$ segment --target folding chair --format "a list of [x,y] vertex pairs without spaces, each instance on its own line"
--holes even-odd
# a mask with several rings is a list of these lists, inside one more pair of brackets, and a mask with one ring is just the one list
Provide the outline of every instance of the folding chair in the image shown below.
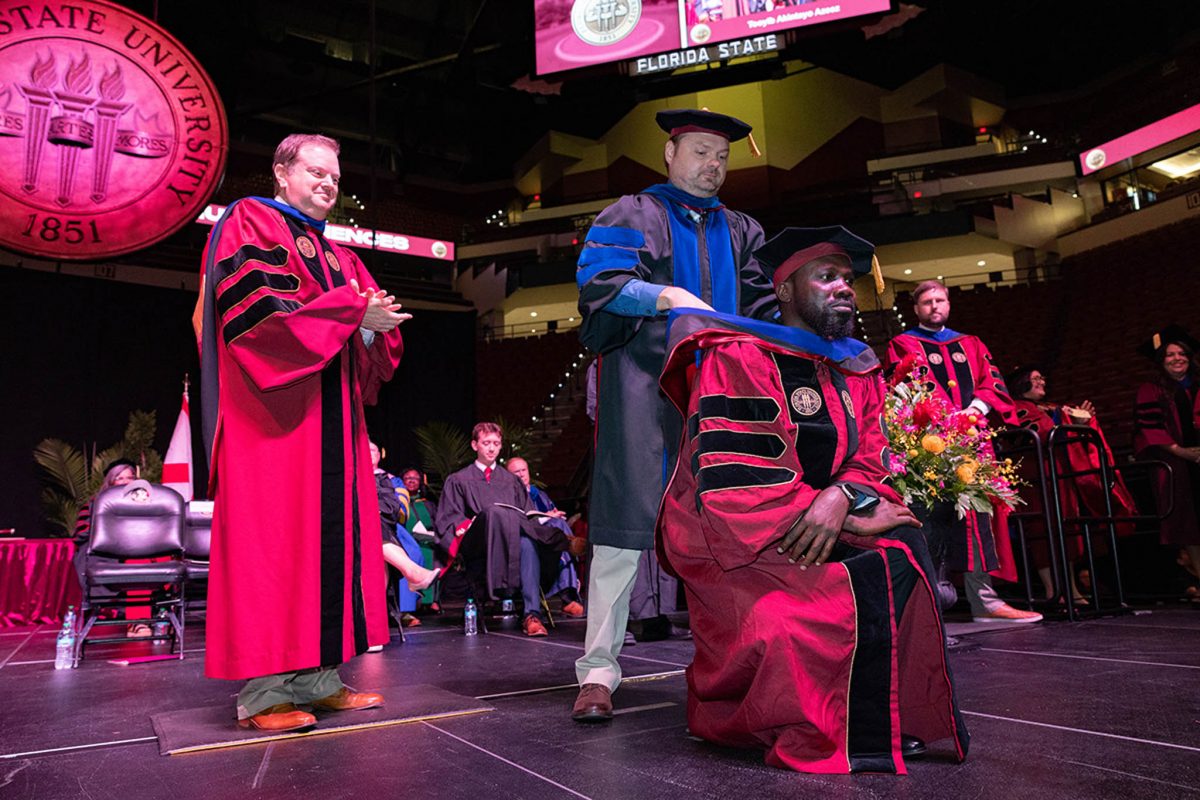
[[[101,492],[93,502],[93,524],[88,549],[80,614],[81,628],[77,637],[73,666],[81,661],[87,644],[133,641],[146,641],[147,637],[116,636],[86,640],[94,626],[127,625],[125,620],[99,620],[104,609],[146,605],[146,599],[123,596],[119,592],[134,590],[152,591],[150,603],[153,612],[163,610],[172,629],[170,634],[153,634],[148,640],[171,640],[173,650],[182,660],[184,645],[183,609],[185,570],[183,561],[184,500],[175,490],[151,484],[148,499],[142,501],[127,497],[129,486],[116,486]],[[167,557],[172,560],[147,563],[121,563],[128,559],[145,559]],[[99,588],[118,594],[93,594]],[[152,621],[157,620],[157,614],[152,612]]]

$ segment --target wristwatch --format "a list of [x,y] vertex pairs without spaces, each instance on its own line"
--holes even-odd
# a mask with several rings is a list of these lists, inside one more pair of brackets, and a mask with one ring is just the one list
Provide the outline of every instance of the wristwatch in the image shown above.
[[838,482],[834,484],[847,498],[849,505],[848,514],[861,514],[870,511],[880,502],[880,498],[861,491],[851,484],[844,482]]

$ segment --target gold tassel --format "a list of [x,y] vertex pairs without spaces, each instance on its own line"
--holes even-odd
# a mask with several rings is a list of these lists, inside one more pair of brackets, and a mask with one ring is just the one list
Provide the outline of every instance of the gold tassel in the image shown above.
[[1152,343],[1153,349],[1156,351],[1162,348],[1162,339],[1160,333],[1155,333],[1153,336]]
[[885,284],[880,263],[876,255],[872,254],[871,271],[874,278],[876,293],[881,296],[885,293]]
[[[748,145],[750,154],[752,158],[759,158],[762,154],[760,149],[757,145],[752,133],[747,134]],[[706,105],[699,110],[706,112],[712,112]]]

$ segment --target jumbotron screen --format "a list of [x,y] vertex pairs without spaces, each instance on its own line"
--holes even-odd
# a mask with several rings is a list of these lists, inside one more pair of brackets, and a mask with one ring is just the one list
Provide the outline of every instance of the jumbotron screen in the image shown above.
[[889,10],[892,0],[534,0],[537,73],[543,75],[672,51],[748,39],[795,28]]

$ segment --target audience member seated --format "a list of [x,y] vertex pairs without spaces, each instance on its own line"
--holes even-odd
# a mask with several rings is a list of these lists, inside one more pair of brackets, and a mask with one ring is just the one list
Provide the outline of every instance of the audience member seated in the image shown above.
[[[396,507],[393,531],[396,539],[406,558],[421,569],[415,586],[403,569],[397,587],[397,596],[402,623],[406,627],[417,627],[422,623],[414,614],[420,603],[420,592],[431,585],[432,581],[425,581],[431,573],[436,580],[437,571],[431,568],[433,564],[426,564],[421,545],[408,529],[412,504],[410,496],[400,479],[378,466],[385,452],[373,442],[369,442],[382,515],[385,505],[384,493],[386,488],[391,490],[393,497],[386,500],[389,509],[394,501]],[[395,552],[390,553],[385,547],[385,559],[390,564],[399,558]],[[388,519],[383,519],[383,525],[388,526]]]
[[437,577],[438,571],[422,567],[420,547],[402,524],[402,519],[407,518],[408,495],[405,489],[396,490],[392,475],[379,467],[381,451],[373,441],[369,446],[379,502],[384,559],[391,566],[398,570],[402,576],[398,586],[399,611],[411,617],[412,623],[402,617],[402,622],[407,628],[421,623],[410,613],[417,608],[417,592],[429,586]]
[[546,492],[532,484],[528,463],[523,458],[513,457],[507,462],[506,469],[518,477],[528,492],[534,507],[545,514],[545,524],[558,528],[572,540],[569,551],[561,554],[558,575],[554,582],[545,592],[547,599],[558,596],[561,601],[561,612],[568,617],[579,618],[584,616],[584,609],[579,592],[579,579],[573,555],[582,552],[582,543],[575,544],[573,531],[567,521],[567,515],[557,508]]
[[[86,564],[88,559],[88,543],[91,536],[93,495],[81,508],[78,514],[74,534],[75,549],[73,563],[80,586],[84,588]],[[135,463],[123,458],[112,462],[105,467],[103,480],[97,490],[96,495],[111,487],[128,485],[137,479],[137,469]],[[150,626],[144,623],[131,624],[127,633],[131,636],[151,636]],[[93,588],[93,596],[116,596],[118,593],[101,586]],[[119,560],[100,556],[92,556],[93,562],[119,563]]]
[[410,522],[407,526],[419,543],[426,536],[431,542],[435,537],[435,523],[437,508],[435,501],[430,497],[427,481],[424,474],[413,466],[402,472],[401,479],[403,486],[409,494],[411,501]]
[[[1128,516],[1137,513],[1132,498],[1119,473],[1115,472],[1113,456],[1098,422],[1094,406],[1087,399],[1075,406],[1046,403],[1047,379],[1037,367],[1025,366],[1014,370],[1004,379],[1014,398],[1016,419],[1019,425],[1034,432],[1045,446],[1052,430],[1058,425],[1079,425],[1091,427],[1098,434],[1111,479],[1111,507],[1113,515]],[[1067,518],[1081,515],[1100,516],[1106,513],[1104,490],[1099,473],[1058,480],[1062,517]],[[1030,552],[1045,591],[1046,600],[1051,600],[1062,593],[1053,578],[1058,565],[1052,567],[1044,519],[1039,515],[1026,523],[1026,530],[1034,536],[1030,541]],[[1058,461],[1059,474],[1099,469],[1097,453],[1093,447],[1078,442],[1067,446],[1064,461]],[[1028,485],[1020,492],[1030,511],[1043,514],[1041,484],[1043,479],[1036,475],[1036,459],[1028,457],[1022,461],[1022,476]],[[1079,525],[1063,524],[1068,558],[1073,564],[1085,554]],[[1068,576],[1072,601],[1080,606],[1088,603],[1077,586],[1074,566]],[[1107,552],[1105,539],[1097,536],[1093,541],[1094,554],[1101,555]],[[1076,535],[1066,536],[1072,529]],[[1124,524],[1121,530],[1132,527]]]
[[480,422],[473,428],[471,445],[477,460],[447,478],[439,501],[436,528],[439,546],[462,561],[470,586],[494,600],[510,600],[519,594],[524,602],[523,630],[527,636],[547,636],[540,606],[540,588],[543,571],[553,581],[558,571],[558,553],[568,548],[569,540],[562,530],[537,523],[526,516],[534,508],[528,492],[517,477],[505,470],[496,468],[496,462],[502,447],[502,429],[494,423]]
[[[406,526],[420,546],[422,555],[422,564],[427,567],[439,570],[445,565],[439,561],[436,545],[435,524],[437,509],[436,504],[430,494],[426,475],[414,467],[410,467],[402,473],[401,482],[411,499],[411,508]],[[422,593],[422,600],[432,612],[440,612],[437,587],[431,587]]]
[[1135,403],[1134,449],[1138,458],[1162,460],[1170,466],[1173,479],[1160,471],[1156,473],[1155,490],[1159,513],[1170,505],[1173,511],[1161,522],[1160,543],[1179,550],[1178,559],[1190,576],[1186,594],[1190,599],[1200,599],[1200,588],[1196,568],[1200,563],[1200,518],[1198,514],[1197,498],[1200,494],[1200,437],[1197,432],[1198,373],[1191,360],[1198,349],[1196,340],[1180,327],[1171,325],[1154,335],[1151,341],[1141,346],[1138,351],[1153,359],[1161,371],[1157,378],[1138,387]]

